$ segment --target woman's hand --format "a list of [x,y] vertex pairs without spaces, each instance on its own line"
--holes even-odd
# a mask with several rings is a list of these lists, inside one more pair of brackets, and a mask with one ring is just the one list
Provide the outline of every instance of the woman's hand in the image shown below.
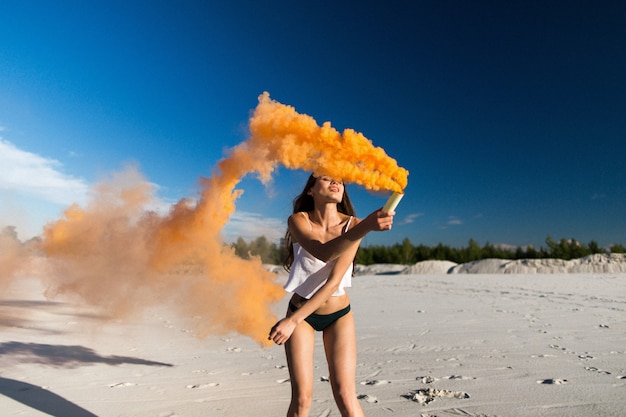
[[392,229],[393,219],[395,213],[394,211],[386,212],[381,209],[378,209],[366,217],[362,222],[366,223],[368,228],[372,231],[383,231]]
[[295,329],[297,324],[294,320],[289,317],[285,317],[274,325],[271,330],[268,339],[279,345],[284,344],[290,337]]

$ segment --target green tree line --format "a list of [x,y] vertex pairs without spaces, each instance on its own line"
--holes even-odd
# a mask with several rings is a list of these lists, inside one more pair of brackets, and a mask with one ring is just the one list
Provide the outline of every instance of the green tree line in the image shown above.
[[[448,260],[459,264],[488,258],[507,259],[528,259],[551,258],[567,260],[580,258],[588,255],[602,253],[626,253],[626,246],[619,244],[611,245],[609,249],[601,248],[595,240],[586,244],[573,239],[562,238],[557,241],[548,235],[545,242],[547,247],[536,248],[532,246],[522,247],[505,247],[488,243],[482,246],[474,239],[469,240],[467,246],[461,247],[452,247],[440,243],[436,246],[414,245],[407,237],[401,242],[390,246],[376,245],[361,247],[357,253],[356,262],[363,265],[380,264],[405,264],[409,265],[428,260]],[[241,237],[235,242],[230,244],[236,255],[244,259],[248,259],[253,256],[260,257],[262,262],[268,264],[281,265],[286,255],[286,249],[284,239],[277,243],[269,241],[264,235],[248,242]],[[11,240],[19,243],[15,226],[6,226],[0,232],[0,244],[3,239]],[[35,238],[21,244],[28,246],[38,242],[41,238]]]
[[[626,253],[626,247],[620,244],[613,244],[609,250],[600,247],[597,242],[592,241],[587,244],[580,242],[575,239],[567,239],[563,238],[558,241],[549,236],[545,240],[546,247],[536,248],[532,246],[522,247],[505,247],[487,243],[481,246],[476,240],[470,239],[466,247],[453,247],[440,243],[436,246],[414,245],[407,237],[400,243],[388,246],[382,245],[373,245],[360,248],[357,254],[356,263],[365,265],[390,263],[411,265],[421,261],[432,260],[446,260],[458,263],[465,263],[478,260],[491,258],[506,259],[528,259],[551,258],[567,260],[580,258],[588,255],[602,253]],[[260,257],[263,263],[280,265],[285,257],[286,251],[283,240],[279,243],[270,242],[266,237],[262,236],[254,240],[247,242],[242,237],[230,245],[237,255],[245,259],[255,256]]]

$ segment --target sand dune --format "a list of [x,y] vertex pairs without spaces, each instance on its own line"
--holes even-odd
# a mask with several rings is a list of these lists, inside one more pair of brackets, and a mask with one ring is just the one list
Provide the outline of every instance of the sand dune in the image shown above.
[[448,271],[450,273],[475,273],[518,274],[532,274],[536,273],[543,274],[566,273],[617,273],[626,272],[626,254],[596,254],[581,258],[567,261],[558,259],[527,259],[511,261],[510,260],[488,259],[455,266]]
[[476,274],[542,274],[591,273],[621,273],[626,272],[626,254],[594,254],[583,258],[566,261],[558,259],[528,259],[518,260],[496,259],[487,259],[461,264],[448,261],[423,261],[410,266],[393,264],[379,264],[367,266],[359,265],[356,270],[356,275],[401,274],[409,275],[436,274],[459,274],[463,273]]

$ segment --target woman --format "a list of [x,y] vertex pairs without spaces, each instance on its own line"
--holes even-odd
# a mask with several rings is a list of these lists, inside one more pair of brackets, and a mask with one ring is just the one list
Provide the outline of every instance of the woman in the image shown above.
[[312,400],[313,380],[313,355],[316,330],[323,332],[323,342],[329,369],[330,381],[334,397],[342,416],[364,416],[356,395],[356,340],[354,320],[345,288],[351,286],[353,264],[360,241],[370,231],[391,230],[394,212],[374,211],[362,221],[354,217],[354,210],[342,182],[327,176],[311,176],[302,192],[294,201],[294,210],[288,221],[287,240],[289,255],[285,262],[285,268],[291,272],[284,289],[293,293],[286,316],[272,327],[268,338],[280,346],[284,343],[292,388],[292,397],[287,416],[308,416]]

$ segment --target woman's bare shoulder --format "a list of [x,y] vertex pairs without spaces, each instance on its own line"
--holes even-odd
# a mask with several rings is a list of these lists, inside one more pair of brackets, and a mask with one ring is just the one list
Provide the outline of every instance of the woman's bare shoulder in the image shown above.
[[289,216],[288,221],[288,229],[292,234],[304,233],[311,232],[312,228],[309,218],[308,213],[304,212],[297,212]]
[[288,223],[291,224],[296,222],[299,223],[307,223],[309,222],[309,218],[308,213],[304,212],[298,212],[291,214],[288,218]]

